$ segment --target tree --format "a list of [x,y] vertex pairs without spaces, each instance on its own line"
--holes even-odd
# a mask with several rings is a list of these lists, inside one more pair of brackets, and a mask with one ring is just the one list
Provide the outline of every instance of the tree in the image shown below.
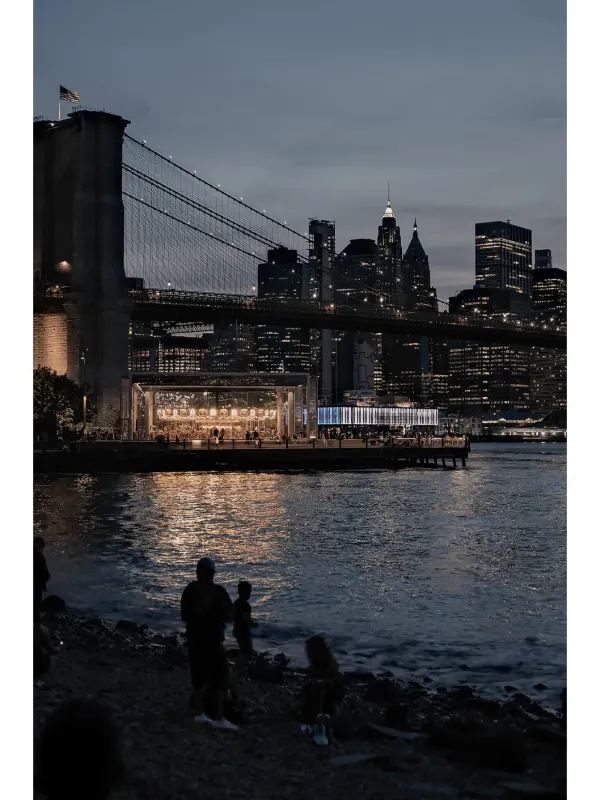
[[82,393],[80,387],[65,375],[59,375],[54,371],[46,367],[40,367],[34,370],[33,380],[34,398],[33,409],[34,423],[36,427],[55,428],[59,425],[74,424],[82,420]]

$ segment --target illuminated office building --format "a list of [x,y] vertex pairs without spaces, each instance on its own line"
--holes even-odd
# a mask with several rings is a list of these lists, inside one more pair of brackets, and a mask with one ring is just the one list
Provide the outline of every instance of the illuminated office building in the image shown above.
[[543,269],[552,268],[552,251],[549,249],[535,249],[535,256],[534,269]]
[[[335,229],[335,223],[327,220],[310,219],[309,224],[309,299],[325,305],[333,304],[334,300]],[[335,357],[335,332],[329,329],[323,330],[310,330],[310,340],[311,362],[318,377],[319,395],[322,401],[331,402],[335,391],[334,383]]]
[[216,327],[213,335],[207,347],[205,361],[205,370],[215,372],[256,372],[256,358],[254,328],[249,325],[243,325],[237,324]]
[[[267,325],[256,325],[256,345],[257,367],[259,372],[275,373],[280,372],[307,373],[311,370],[310,347],[310,333],[306,329]],[[297,251],[283,247],[279,247],[268,251],[268,262],[258,265],[258,301],[273,299],[294,301],[307,297],[310,277],[309,265],[298,260]]]
[[376,282],[375,288],[385,299],[386,304],[396,305],[400,302],[401,284],[402,247],[400,229],[396,222],[395,216],[388,196],[388,202],[380,225],[378,229],[377,245]]
[[[549,412],[566,408],[567,396],[567,356],[565,351],[533,347],[532,351],[531,368],[531,409]],[[565,270],[549,267],[538,267],[533,271],[531,293],[531,310],[537,322],[552,327],[565,327],[567,320],[567,274]]]
[[532,274],[531,295],[531,311],[539,321],[552,324],[562,325],[566,323],[567,303],[567,274],[565,270],[554,268],[537,268]]
[[[441,366],[437,357],[439,347],[434,349],[434,342],[428,337],[412,337],[384,334],[382,338],[382,390],[388,393],[405,395],[412,401],[420,403],[438,403],[447,387],[447,374],[436,372]],[[402,260],[401,269],[401,291],[397,297],[402,299],[402,307],[410,311],[437,312],[438,305],[435,287],[431,287],[429,260],[419,238],[417,223],[415,218],[412,238]]]
[[[453,409],[468,412],[515,410],[527,410],[530,404],[530,383],[529,376],[531,351],[527,348],[510,345],[464,341],[448,341],[448,381],[449,387],[448,406]],[[515,307],[519,308],[519,301],[512,290],[477,287],[462,291],[450,299],[450,313],[463,314],[477,314],[502,321],[517,317]]]
[[[367,391],[381,389],[381,334],[365,332],[336,331],[333,344],[334,358],[334,395],[339,400],[345,391],[353,389]],[[377,273],[378,253],[377,245],[373,239],[352,239],[336,258],[334,274],[334,297],[336,306],[348,306],[360,308],[381,304]]]
[[476,223],[475,229],[476,271],[475,282],[477,287],[489,289],[507,289],[525,297],[529,296],[532,264],[531,230],[513,224],[509,221],[495,221],[491,222]]

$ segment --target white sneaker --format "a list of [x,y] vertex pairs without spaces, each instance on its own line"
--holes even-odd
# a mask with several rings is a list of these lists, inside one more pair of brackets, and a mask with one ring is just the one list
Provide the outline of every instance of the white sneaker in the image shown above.
[[203,713],[201,713],[201,714],[194,717],[194,723],[203,724],[211,724],[214,722],[208,716]]
[[212,720],[210,721],[213,727],[220,729],[232,731],[239,731],[239,726],[224,718],[220,720]]
[[329,742],[326,732],[325,726],[322,724],[320,724],[315,726],[313,737],[313,741],[320,746],[328,746]]
[[314,726],[309,724],[301,724],[300,729],[301,733],[306,734],[312,735],[314,731]]

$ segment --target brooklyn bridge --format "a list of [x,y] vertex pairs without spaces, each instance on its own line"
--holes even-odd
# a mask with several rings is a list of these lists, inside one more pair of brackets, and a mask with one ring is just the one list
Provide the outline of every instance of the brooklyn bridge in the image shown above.
[[[131,376],[128,366],[129,336],[135,323],[160,324],[172,332],[189,331],[206,324],[264,324],[317,330],[358,331],[562,349],[567,346],[564,329],[523,321],[499,321],[468,316],[398,309],[381,297],[379,303],[365,303],[364,308],[339,302],[331,290],[331,266],[336,253],[326,253],[319,263],[311,263],[309,233],[293,229],[282,214],[257,208],[212,183],[126,132],[128,120],[103,111],[76,109],[64,121],[34,120],[34,307],[39,363],[63,363],[66,374],[80,382],[83,358],[86,380],[101,405],[122,406],[122,380]],[[257,268],[276,247],[296,251],[298,262],[312,269],[311,290],[298,297],[282,299],[257,297]]]

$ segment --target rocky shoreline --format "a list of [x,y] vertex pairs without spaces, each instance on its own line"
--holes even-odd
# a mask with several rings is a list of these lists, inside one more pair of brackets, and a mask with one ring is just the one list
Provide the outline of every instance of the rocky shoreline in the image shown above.
[[309,737],[300,733],[295,701],[304,677],[302,670],[289,668],[286,656],[260,656],[250,671],[250,679],[243,687],[241,730],[235,733],[194,725],[189,707],[189,682],[186,650],[180,635],[158,635],[135,623],[123,621],[116,624],[61,613],[45,618],[57,651],[42,686],[34,688],[34,729],[37,733],[48,714],[65,699],[93,697],[111,706],[122,730],[127,777],[115,796],[115,800],[170,800],[196,797],[237,798],[397,798],[404,800],[501,799],[558,800],[565,797],[566,738],[564,720],[518,692],[505,701],[482,699],[468,686],[431,689],[415,682],[404,682],[360,672],[344,672],[347,696],[335,724],[335,742],[327,748],[317,748]]

